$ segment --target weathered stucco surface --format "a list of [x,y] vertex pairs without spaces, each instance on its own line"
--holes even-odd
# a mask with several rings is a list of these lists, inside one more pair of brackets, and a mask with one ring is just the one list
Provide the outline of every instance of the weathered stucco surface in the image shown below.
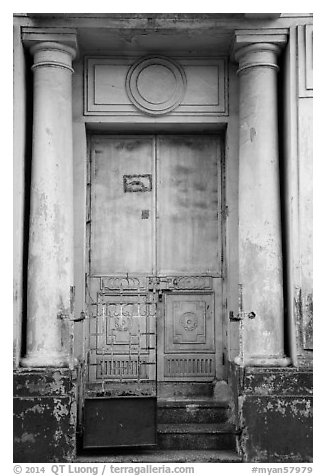
[[76,402],[76,372],[65,369],[52,369],[17,370],[14,375],[14,462],[60,462],[71,461],[75,458],[76,442],[76,417],[77,413]]
[[300,370],[293,368],[241,368],[231,363],[231,382],[236,395],[236,405],[238,417],[238,425],[240,430],[239,449],[243,456],[245,462],[312,462],[312,372],[308,370]]

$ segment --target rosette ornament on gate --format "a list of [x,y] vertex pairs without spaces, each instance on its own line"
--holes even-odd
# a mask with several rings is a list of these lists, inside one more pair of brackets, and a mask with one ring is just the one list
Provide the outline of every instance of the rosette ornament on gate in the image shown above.
[[194,313],[190,312],[187,312],[183,314],[180,319],[180,323],[186,331],[194,331],[198,326],[198,318]]
[[172,111],[180,105],[183,99],[186,88],[186,76],[182,66],[175,61],[161,56],[147,56],[139,60],[129,69],[126,79],[126,88],[130,100],[139,110],[150,115],[162,115]]

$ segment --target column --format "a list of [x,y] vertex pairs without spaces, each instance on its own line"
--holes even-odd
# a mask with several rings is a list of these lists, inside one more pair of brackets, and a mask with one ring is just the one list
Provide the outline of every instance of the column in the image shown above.
[[244,365],[279,366],[288,365],[290,360],[284,357],[284,324],[282,250],[278,135],[277,98],[277,57],[281,49],[277,43],[263,42],[261,36],[257,43],[251,41],[241,45],[241,38],[237,37],[235,57],[239,64],[238,70],[240,91],[239,108],[239,279],[241,294],[240,298],[243,323]]
[[33,133],[30,222],[29,235],[27,307],[27,353],[21,364],[27,367],[60,367],[67,366],[69,362],[67,327],[65,323],[72,313],[71,298],[73,282],[73,173],[72,140],[72,61],[75,55],[75,49],[62,43],[53,41],[37,41],[30,48],[34,61],[32,68],[34,76]]

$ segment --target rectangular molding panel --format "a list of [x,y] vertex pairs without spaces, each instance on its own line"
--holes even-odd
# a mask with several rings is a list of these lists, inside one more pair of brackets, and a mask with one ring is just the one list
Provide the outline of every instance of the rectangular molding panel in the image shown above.
[[[136,57],[86,57],[84,71],[84,89],[85,93],[84,104],[84,115],[129,116],[142,116],[147,115],[158,116],[168,114],[174,116],[224,116],[228,114],[227,69],[226,58],[170,58],[158,56],[150,56],[143,59]],[[145,103],[145,108],[138,107],[138,99],[140,104]]]

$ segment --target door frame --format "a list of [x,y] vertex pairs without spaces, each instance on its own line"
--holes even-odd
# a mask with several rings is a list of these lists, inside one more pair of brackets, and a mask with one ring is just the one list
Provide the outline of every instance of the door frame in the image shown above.
[[[222,370],[221,375],[216,380],[225,379],[227,374],[227,369],[225,364],[227,360],[227,317],[226,313],[227,305],[225,293],[226,281],[226,262],[225,257],[226,241],[226,220],[227,216],[225,204],[225,143],[223,131],[215,131],[215,134],[210,131],[197,133],[180,131],[176,124],[176,130],[172,132],[167,132],[158,130],[152,133],[146,130],[138,133],[129,133],[124,131],[120,134],[114,133],[110,134],[106,132],[99,133],[89,132],[87,135],[87,175],[86,186],[87,190],[86,199],[86,242],[85,265],[85,304],[88,296],[87,284],[87,280],[90,270],[90,257],[91,245],[90,222],[91,205],[90,194],[91,165],[92,138],[98,136],[112,138],[132,138],[136,137],[153,138],[160,135],[183,136],[210,136],[219,139],[220,153],[219,175],[220,191],[219,197],[221,201],[220,212],[220,217],[218,225],[221,236],[221,296],[221,323],[222,335],[221,339],[222,345]],[[83,332],[83,352],[84,358],[86,349],[85,332]],[[154,166],[156,170],[156,160],[154,156]],[[156,176],[153,181],[153,187],[155,186]],[[155,232],[156,237],[156,224],[154,224]],[[215,359],[217,359],[216,351],[215,353]],[[154,150],[153,154],[156,154],[156,150]],[[155,140],[154,146],[157,145]],[[155,379],[158,380],[157,374]]]

